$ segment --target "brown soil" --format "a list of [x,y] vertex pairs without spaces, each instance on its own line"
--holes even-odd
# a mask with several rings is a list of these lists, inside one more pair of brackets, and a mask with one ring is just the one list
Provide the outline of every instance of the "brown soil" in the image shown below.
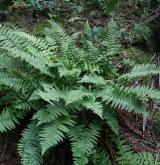
[[37,17],[38,18],[34,17],[33,16],[33,12],[29,10],[26,9],[20,10],[17,9],[17,10],[11,12],[7,17],[6,22],[7,22],[12,25],[17,26],[15,27],[21,28],[28,31],[32,31],[34,26],[39,22],[45,20],[46,18],[46,16],[42,14]]

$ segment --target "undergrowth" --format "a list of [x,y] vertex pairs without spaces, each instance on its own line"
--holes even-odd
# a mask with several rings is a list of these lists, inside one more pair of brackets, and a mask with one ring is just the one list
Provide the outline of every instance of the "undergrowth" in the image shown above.
[[160,73],[160,68],[154,65],[146,64],[141,64],[133,68],[128,72],[121,75],[113,63],[112,59],[122,51],[122,47],[118,42],[119,32],[118,28],[114,22],[110,23],[104,32],[105,36],[102,41],[96,42],[92,38],[89,40],[85,40],[85,47],[78,47],[73,37],[67,35],[59,25],[53,22],[49,22],[51,28],[44,28],[44,38],[38,38],[24,32],[19,29],[15,30],[3,25],[0,26],[0,60],[4,62],[0,64],[0,86],[1,92],[0,105],[2,110],[0,116],[0,132],[3,133],[15,129],[17,124],[23,124],[23,119],[28,118],[28,124],[21,134],[21,138],[18,145],[18,150],[23,165],[39,165],[43,164],[43,156],[47,154],[53,148],[60,144],[63,140],[68,139],[70,143],[74,165],[84,165],[90,162],[96,165],[103,165],[112,164],[109,155],[103,146],[99,146],[98,143],[101,138],[104,126],[109,126],[111,134],[115,134],[113,140],[117,147],[117,162],[124,165],[139,164],[159,164],[152,154],[146,153],[135,153],[118,138],[119,132],[119,126],[117,118],[117,110],[125,111],[141,115],[144,117],[149,115],[146,104],[149,98],[156,100],[160,100],[160,92],[148,86],[142,85],[135,85],[137,80],[142,77],[152,76]]

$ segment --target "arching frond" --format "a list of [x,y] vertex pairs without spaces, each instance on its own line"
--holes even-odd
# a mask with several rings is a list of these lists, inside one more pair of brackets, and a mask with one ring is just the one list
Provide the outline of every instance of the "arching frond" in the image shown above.
[[93,158],[94,165],[111,165],[111,161],[110,161],[108,156],[105,151],[101,150],[99,150],[95,152]]
[[25,165],[42,165],[43,160],[42,159],[41,148],[38,134],[39,130],[35,121],[32,122],[32,123],[28,125],[28,128],[23,131],[22,136],[22,137],[18,146],[18,150],[21,157],[22,163]]
[[80,81],[80,83],[85,83],[99,85],[105,85],[106,83],[106,82],[103,77],[96,75],[84,75]]
[[139,86],[132,87],[128,87],[124,90],[128,93],[134,94],[140,97],[148,97],[154,99],[160,100],[160,91],[157,90],[150,87],[145,86],[141,85],[137,85]]
[[40,138],[40,142],[42,149],[42,154],[43,154],[49,149],[52,147],[54,147],[59,144],[59,143],[63,141],[63,138],[65,138],[65,133],[67,133],[69,132],[69,128],[67,127],[72,126],[74,125],[74,121],[68,117],[62,117],[64,118],[59,118],[47,124],[42,125],[41,129],[39,133]]
[[159,162],[155,161],[155,160],[152,154],[150,153],[141,152],[143,153],[136,153],[132,151],[130,146],[125,144],[125,141],[124,141],[119,138],[118,138],[114,139],[114,140],[117,146],[118,151],[117,154],[117,161],[118,161],[120,165],[133,165],[137,164],[154,165],[159,165]]
[[112,109],[108,108],[106,108],[103,113],[103,118],[105,121],[108,126],[109,124],[109,126],[114,133],[117,134],[118,134],[119,130],[119,125],[116,114]]
[[45,109],[39,110],[37,112],[34,116],[33,119],[37,119],[38,121],[38,125],[41,125],[42,124],[51,122],[57,119],[58,117],[63,116],[69,116],[68,112],[66,110],[64,106],[63,108],[63,106],[59,104],[58,105],[54,104],[56,105],[49,105],[51,104],[47,105]]
[[10,130],[14,129],[16,124],[20,124],[19,123],[18,119],[22,118],[24,114],[22,113],[17,112],[15,109],[11,108],[7,108],[3,110],[0,115],[0,132],[2,133],[7,131]]
[[128,93],[124,91],[124,89],[119,87],[119,88],[111,86],[106,86],[106,88],[99,93],[98,97],[101,97],[103,101],[104,101],[106,105],[110,104],[111,107],[121,109],[127,110],[127,111],[136,113],[145,114],[145,115],[147,114],[146,112],[145,105],[143,101],[144,98],[138,99],[140,98],[137,98],[133,95],[129,95]]
[[78,126],[74,128],[69,131],[69,136],[71,143],[72,147],[72,151],[74,159],[74,164],[77,165],[86,165],[88,162],[88,157],[91,153],[92,154],[94,148],[97,142],[100,135],[100,132],[101,128],[99,124],[95,123],[94,124],[90,124],[88,128],[86,128],[83,126]]
[[135,66],[130,72],[121,76],[120,78],[130,78],[128,79],[134,78],[143,77],[147,76],[152,75],[160,74],[160,68],[155,65],[147,64],[146,65],[142,64],[142,65]]
[[87,99],[89,100],[83,101],[81,102],[82,106],[83,106],[87,109],[91,109],[89,110],[93,111],[93,113],[97,114],[100,118],[104,118],[102,117],[103,111],[103,105],[99,102],[97,102],[92,99]]

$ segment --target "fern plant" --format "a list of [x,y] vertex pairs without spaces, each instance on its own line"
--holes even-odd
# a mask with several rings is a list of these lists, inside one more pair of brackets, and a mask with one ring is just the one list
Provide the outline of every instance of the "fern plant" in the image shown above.
[[149,97],[156,100],[160,100],[160,93],[154,89],[143,86],[131,86],[130,81],[143,76],[146,76],[160,73],[160,69],[152,65],[141,65],[132,69],[130,72],[120,76],[112,63],[112,58],[120,52],[120,48],[114,31],[118,33],[116,28],[111,23],[108,27],[108,32],[104,40],[106,43],[102,50],[91,42],[84,49],[77,47],[73,38],[67,35],[61,27],[54,22],[50,22],[50,28],[44,28],[44,34],[45,38],[38,38],[19,30],[11,29],[3,25],[0,26],[0,58],[3,63],[0,63],[0,78],[1,100],[0,104],[3,109],[0,115],[0,132],[2,133],[15,128],[18,123],[29,114],[33,114],[28,123],[27,128],[22,132],[22,136],[19,142],[18,149],[23,165],[38,165],[43,164],[43,155],[47,154],[50,149],[60,144],[65,138],[69,139],[75,165],[84,165],[90,162],[97,164],[111,164],[105,151],[98,145],[104,125],[108,125],[114,134],[118,134],[119,128],[116,110],[119,109],[143,115],[148,115],[147,108],[145,103]]
[[132,151],[130,146],[125,144],[125,141],[120,138],[114,138],[114,143],[115,141],[118,150],[117,155],[117,160],[120,165],[133,165],[137,164],[152,165],[159,165],[160,163],[160,162],[159,162],[154,158],[152,154],[143,152],[144,153],[136,153]]

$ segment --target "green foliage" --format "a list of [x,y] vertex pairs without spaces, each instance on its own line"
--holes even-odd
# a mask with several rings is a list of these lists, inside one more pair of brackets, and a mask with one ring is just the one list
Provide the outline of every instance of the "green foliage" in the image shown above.
[[105,6],[104,11],[107,13],[111,13],[109,12],[113,11],[114,7],[116,6],[119,1],[120,0],[104,0]]
[[118,138],[114,139],[114,140],[117,145],[118,152],[117,153],[117,161],[118,161],[120,165],[133,165],[137,164],[152,165],[159,165],[160,163],[156,161],[152,154],[148,153],[136,153],[132,151],[129,145],[126,145],[124,141],[119,138]]
[[39,137],[38,134],[39,130],[35,121],[30,124],[29,124],[27,129],[23,131],[22,136],[22,137],[18,146],[19,153],[22,159],[22,163],[25,165],[41,165],[43,161],[42,159],[41,148],[39,141]]
[[119,1],[120,0],[91,0],[93,1],[90,0],[90,1],[86,3],[94,5],[98,8],[100,8],[103,14],[107,14],[107,15],[111,13],[112,11],[113,13],[114,8],[115,8]]
[[145,63],[143,64],[148,64],[150,61],[152,57],[153,56],[149,53],[151,52],[146,52],[136,48],[137,47],[132,47],[126,50],[128,56],[126,60],[125,58],[124,62],[127,64],[131,64],[131,66],[136,66],[134,65]]
[[108,157],[105,151],[101,150],[99,150],[95,152],[93,157],[94,161],[94,165],[111,165],[111,162]]
[[[22,138],[19,145],[19,154],[24,165],[38,165],[42,164],[42,155],[44,155],[52,148],[58,145],[67,138],[70,140],[73,157],[75,165],[84,165],[90,162],[97,164],[110,164],[105,152],[99,150],[98,142],[101,137],[102,126],[109,126],[112,133],[118,134],[119,130],[118,121],[116,117],[116,111],[117,109],[144,115],[148,114],[145,102],[149,98],[159,100],[160,96],[159,91],[145,86],[131,86],[130,82],[133,78],[137,78],[160,73],[160,69],[153,65],[141,65],[133,68],[130,72],[123,75],[119,75],[116,68],[112,63],[113,58],[121,52],[121,48],[117,38],[121,35],[116,25],[113,21],[108,25],[107,29],[103,31],[104,37],[95,39],[86,37],[87,46],[77,47],[73,38],[67,35],[61,27],[55,23],[49,21],[50,26],[44,29],[43,34],[44,38],[38,38],[19,30],[11,29],[3,25],[0,26],[0,59],[4,61],[0,65],[0,87],[2,93],[5,97],[1,97],[1,105],[5,110],[1,112],[0,119],[0,131],[5,132],[10,129],[14,129],[19,118],[25,117],[25,114],[32,115],[30,119],[31,123],[28,127],[22,134]],[[128,81],[123,82],[124,79]]]
[[68,126],[72,126],[74,125],[74,121],[68,117],[64,117],[66,118],[58,118],[58,119],[51,122],[47,124],[43,125],[39,133],[41,146],[42,148],[42,154],[44,154],[48,149],[57,145],[62,141],[63,141],[64,136],[65,138],[65,133],[68,133],[69,131],[69,130]]
[[158,74],[160,70],[160,68],[153,64],[145,64],[147,65],[141,64],[143,65],[138,65],[133,68],[130,72],[121,76],[120,78],[126,78],[126,77],[131,79],[132,78],[143,77],[147,76],[154,75]]
[[43,123],[48,123],[55,120],[60,116],[64,115],[65,116],[69,116],[68,112],[66,110],[63,106],[59,105],[52,105],[48,104],[45,109],[39,110],[37,112],[34,116],[33,119],[39,120],[38,121],[38,125],[45,124]]
[[30,8],[41,11],[48,10],[52,11],[50,10],[52,10],[54,5],[54,1],[50,0],[26,0],[26,2],[25,2],[29,8]]
[[24,115],[22,111],[22,113],[14,111],[16,110],[12,108],[7,107],[9,108],[7,108],[1,112],[0,117],[0,132],[2,133],[7,131],[10,130],[14,129],[16,124],[20,124],[19,123],[18,119],[22,118]]
[[70,141],[71,141],[73,157],[74,159],[74,164],[77,165],[83,165],[88,164],[88,156],[91,155],[94,149],[99,137],[100,137],[100,129],[101,129],[99,124],[95,123],[89,125],[88,128],[85,128],[84,125],[80,125],[75,128],[70,130],[69,135]]
[[144,102],[145,97],[137,97],[134,93],[130,93],[122,87],[120,87],[113,85],[114,86],[109,85],[111,86],[106,87],[101,91],[99,93],[98,97],[101,97],[103,102],[105,102],[106,105],[110,105],[112,108],[123,109],[127,110],[128,112],[132,112],[146,115],[145,105],[144,107]]
[[119,130],[119,126],[118,121],[116,115],[116,114],[113,110],[108,108],[109,109],[106,109],[103,113],[103,117],[105,121],[109,126],[114,133],[117,134],[118,134]]

